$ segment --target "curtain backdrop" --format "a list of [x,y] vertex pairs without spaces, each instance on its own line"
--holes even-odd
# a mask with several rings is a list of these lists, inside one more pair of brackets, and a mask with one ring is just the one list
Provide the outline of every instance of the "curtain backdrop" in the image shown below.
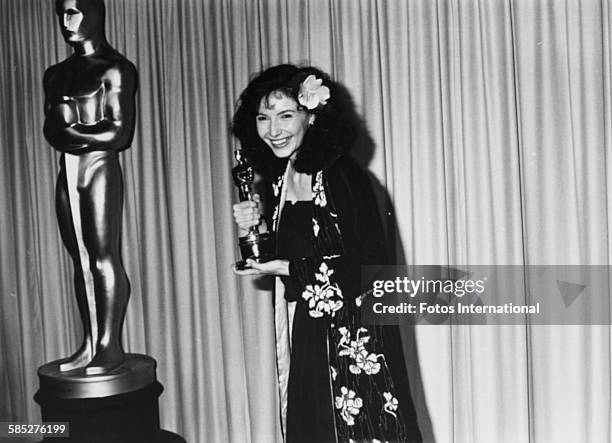
[[[137,65],[139,76],[137,129],[132,147],[122,154],[125,188],[122,256],[133,288],[123,335],[127,350],[154,356],[165,391],[160,400],[162,427],[182,434],[189,442],[269,442],[281,439],[277,425],[271,304],[265,284],[235,277],[228,266],[238,257],[230,204],[236,199],[231,177],[233,143],[227,130],[237,97],[253,73],[280,62],[309,63],[329,72],[349,89],[368,130],[354,154],[369,169],[386,207],[397,219],[397,249],[409,264],[610,264],[612,219],[612,4],[607,0],[106,0],[108,41]],[[42,363],[69,355],[80,341],[81,333],[72,287],[72,267],[58,234],[53,199],[59,156],[43,139],[43,71],[71,54],[58,31],[52,0],[0,0],[0,348],[0,421],[40,421],[33,397],[38,385],[36,370]],[[405,331],[409,363],[421,425],[429,442],[607,442],[611,440],[611,328],[607,326],[455,326],[421,326]]]

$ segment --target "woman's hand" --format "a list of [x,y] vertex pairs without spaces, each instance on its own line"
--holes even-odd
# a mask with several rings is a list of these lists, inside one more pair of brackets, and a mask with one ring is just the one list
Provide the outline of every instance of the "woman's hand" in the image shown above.
[[254,194],[252,201],[248,200],[233,204],[233,215],[236,222],[242,231],[240,235],[244,235],[248,230],[254,226],[263,225],[260,230],[260,232],[267,232],[267,227],[261,217],[260,204],[260,198],[259,194]]
[[233,271],[238,275],[266,275],[285,276],[289,276],[289,261],[285,259],[276,259],[261,263],[251,259],[246,259],[247,268],[239,271],[233,263],[231,267]]

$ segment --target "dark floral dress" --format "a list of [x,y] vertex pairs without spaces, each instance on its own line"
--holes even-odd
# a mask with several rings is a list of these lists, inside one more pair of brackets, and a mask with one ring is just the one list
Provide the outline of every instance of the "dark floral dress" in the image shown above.
[[[284,178],[280,177],[273,185],[275,200],[273,223],[279,241],[293,243],[279,245],[280,257],[290,259],[290,277],[277,281],[276,308],[277,354],[283,426],[287,442],[407,441],[420,442],[421,438],[411,397],[398,327],[363,325],[361,319],[362,292],[359,269],[363,265],[385,263],[385,248],[383,232],[372,187],[366,174],[351,158],[342,157],[328,168],[313,173],[313,200],[297,207],[284,205]],[[301,238],[296,248],[291,236]],[[305,234],[311,241],[303,242]]]

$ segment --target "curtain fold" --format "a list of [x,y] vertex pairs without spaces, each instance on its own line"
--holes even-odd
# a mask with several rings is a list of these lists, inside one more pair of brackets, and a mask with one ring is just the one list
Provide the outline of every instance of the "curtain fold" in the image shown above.
[[[107,40],[138,67],[137,126],[132,147],[121,154],[125,184],[122,254],[132,289],[124,330],[125,349],[150,355],[158,361],[158,377],[166,389],[160,399],[162,426],[193,442],[216,441],[259,442],[279,441],[270,281],[236,278],[228,266],[239,257],[231,207],[237,196],[231,177],[234,143],[228,129],[237,98],[255,71],[279,63],[312,64],[326,71],[347,87],[365,124],[353,154],[370,171],[383,209],[397,221],[388,227],[397,239],[397,257],[410,264],[495,265],[610,265],[612,218],[612,94],[611,89],[612,9],[609,1],[494,0],[107,0]],[[36,370],[41,364],[70,354],[81,340],[81,326],[73,295],[72,264],[60,240],[55,214],[54,191],[59,155],[43,140],[43,72],[72,53],[59,33],[52,1],[0,1],[0,304],[0,421],[37,421],[41,417],[33,398],[38,385]],[[438,326],[422,325],[404,330],[409,369],[420,420],[427,442],[486,442],[611,441],[611,326]]]

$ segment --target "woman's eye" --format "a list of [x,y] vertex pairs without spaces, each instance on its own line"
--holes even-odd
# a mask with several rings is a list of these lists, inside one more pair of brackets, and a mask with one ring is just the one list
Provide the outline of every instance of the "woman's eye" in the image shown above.
[[280,117],[283,119],[289,119],[293,117],[293,115],[291,114],[284,114]]
[[267,120],[268,119],[264,116],[260,116],[262,115],[256,117],[256,119],[257,122],[263,122]]

